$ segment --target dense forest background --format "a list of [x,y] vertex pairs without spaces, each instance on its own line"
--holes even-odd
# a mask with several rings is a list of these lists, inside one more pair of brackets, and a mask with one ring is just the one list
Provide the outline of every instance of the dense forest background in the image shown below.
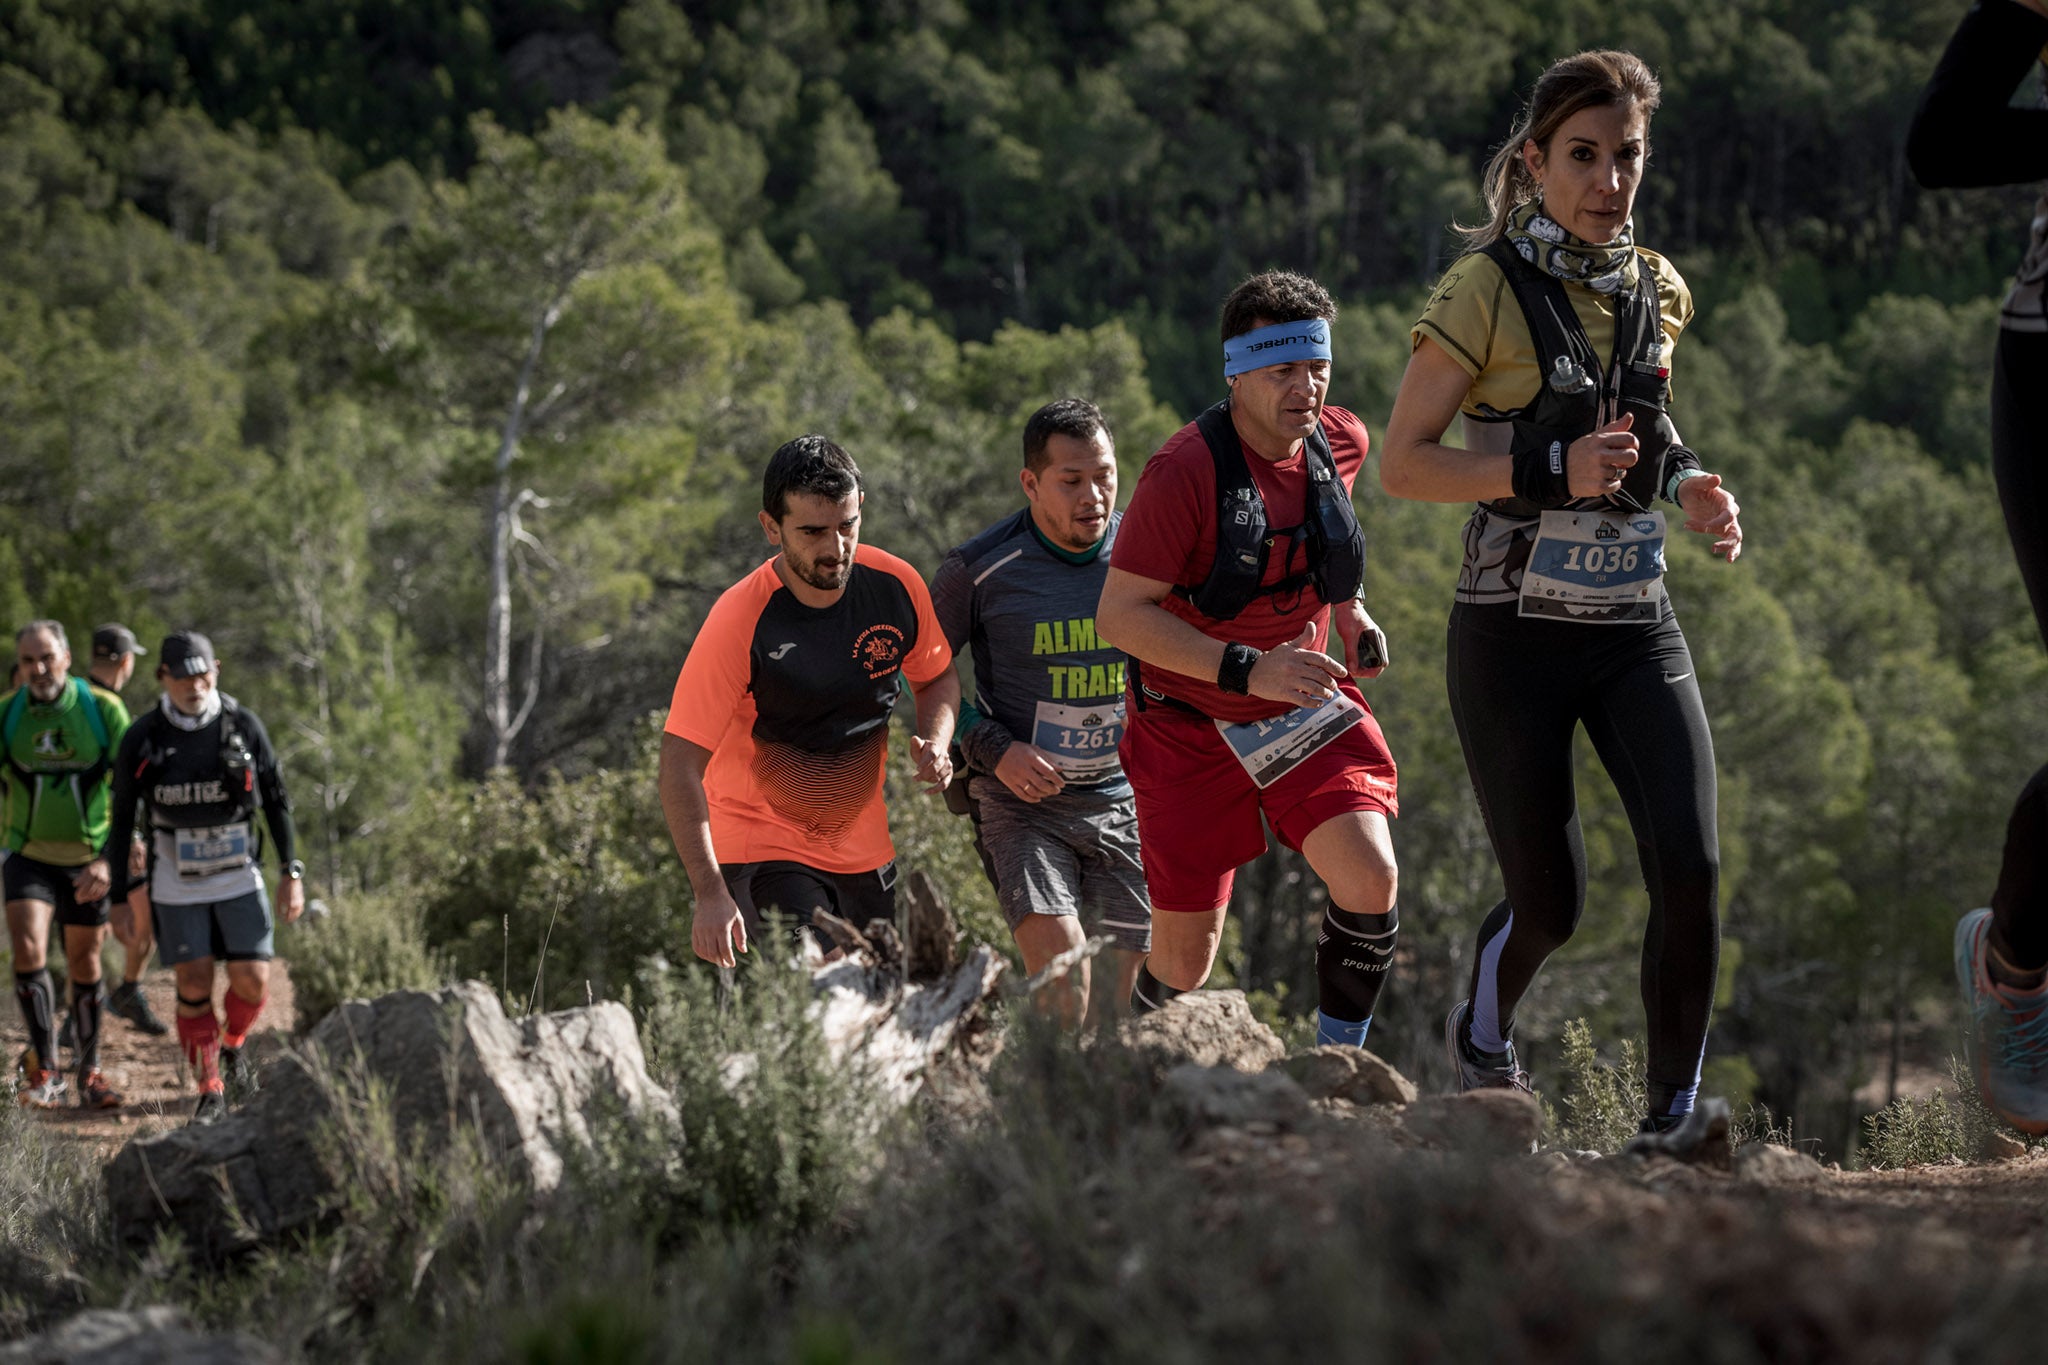
[[[196,623],[220,645],[224,685],[261,711],[284,747],[331,932],[364,935],[364,959],[525,978],[540,965],[561,1000],[630,992],[641,973],[685,967],[689,902],[652,795],[652,738],[695,624],[718,592],[765,553],[752,517],[765,454],[805,429],[834,434],[869,474],[868,538],[932,571],[945,550],[1013,506],[1021,418],[1051,396],[1087,395],[1112,417],[1128,489],[1148,452],[1217,393],[1214,307],[1236,278],[1269,265],[1313,272],[1343,301],[1333,399],[1384,425],[1414,312],[1477,206],[1477,171],[1547,62],[1585,45],[1631,46],[1664,78],[1637,238],[1676,260],[1701,307],[1675,362],[1679,426],[1742,500],[1750,548],[1733,569],[1682,546],[1671,579],[1716,727],[1727,940],[1709,1083],[1839,1150],[1901,1077],[1948,1052],[1947,925],[1988,896],[2009,799],[2048,747],[2048,663],[2024,606],[1987,473],[1987,374],[1997,293],[2020,248],[2032,192],[1922,193],[1903,164],[1906,121],[1961,1],[1521,0],[1030,1],[0,0],[0,619],[126,620],[145,640]],[[1370,691],[1403,769],[1404,967],[1374,1045],[1426,1078],[1441,1012],[1462,992],[1471,930],[1498,888],[1443,699],[1441,642],[1463,510],[1391,503],[1368,474],[1357,493],[1374,549],[1367,587],[1397,663]],[[1610,1047],[1641,1027],[1635,985],[1643,909],[1631,838],[1604,777],[1582,782],[1595,887],[1583,930],[1538,988],[1522,1030],[1539,1077],[1565,1021],[1583,1015]],[[1312,999],[1313,877],[1276,855],[1242,877],[1225,973],[1285,1018]],[[959,823],[905,795],[896,810],[904,858],[934,870],[982,933],[1003,940]]]

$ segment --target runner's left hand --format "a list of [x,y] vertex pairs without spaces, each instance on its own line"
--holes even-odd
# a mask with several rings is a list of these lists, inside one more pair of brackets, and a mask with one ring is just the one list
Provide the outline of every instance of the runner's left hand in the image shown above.
[[283,878],[280,890],[281,911],[283,922],[290,923],[297,921],[305,910],[305,893],[303,879]]
[[82,904],[96,902],[107,895],[111,887],[111,877],[108,861],[103,857],[93,860],[82,867],[73,877],[75,898]]
[[1744,536],[1739,522],[1739,504],[1723,486],[1719,475],[1706,474],[1685,479],[1678,489],[1678,502],[1688,518],[1684,524],[1687,530],[1716,536],[1711,552],[1733,563],[1741,553]]
[[[1386,634],[1358,601],[1354,599],[1336,605],[1332,612],[1332,629],[1343,644],[1345,661],[1353,677],[1376,678],[1391,661]],[[1365,657],[1376,661],[1361,665],[1361,642]]]
[[938,793],[948,786],[954,774],[946,746],[933,744],[921,736],[913,735],[911,741],[917,762],[916,779],[924,785],[922,789],[928,794]]

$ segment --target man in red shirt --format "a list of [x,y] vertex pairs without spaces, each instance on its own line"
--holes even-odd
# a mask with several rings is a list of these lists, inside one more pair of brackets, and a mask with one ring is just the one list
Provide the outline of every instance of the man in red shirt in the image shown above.
[[948,751],[961,697],[948,645],[923,580],[909,563],[859,542],[863,485],[847,452],[823,436],[809,434],[778,448],[765,473],[761,525],[778,553],[721,595],[708,615],[681,667],[663,737],[659,781],[664,814],[695,893],[692,945],[698,956],[727,968],[761,930],[764,911],[780,910],[800,933],[820,910],[864,928],[871,918],[893,918],[895,866],[882,796],[889,717],[904,680],[915,697],[917,777],[935,791],[951,780]]
[[[1330,377],[1329,332],[1337,307],[1320,285],[1299,275],[1270,271],[1239,284],[1222,306],[1227,399],[1176,434],[1148,461],[1123,520],[1096,618],[1099,633],[1131,656],[1129,721],[1119,753],[1136,793],[1141,847],[1154,910],[1154,943],[1133,995],[1133,1012],[1144,1012],[1204,983],[1212,968],[1236,867],[1265,851],[1262,813],[1285,845],[1303,853],[1330,893],[1318,944],[1319,1042],[1361,1044],[1393,955],[1397,872],[1388,820],[1398,813],[1395,763],[1353,677],[1375,677],[1386,664],[1385,638],[1359,601],[1365,551],[1348,493],[1366,457],[1369,435],[1355,414],[1324,404]],[[1334,628],[1345,662],[1326,652]]]

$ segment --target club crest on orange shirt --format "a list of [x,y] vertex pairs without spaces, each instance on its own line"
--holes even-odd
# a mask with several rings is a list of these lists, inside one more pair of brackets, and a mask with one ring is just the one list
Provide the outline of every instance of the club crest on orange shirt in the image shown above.
[[882,623],[868,627],[856,638],[853,651],[855,660],[864,668],[871,679],[879,679],[899,669],[904,649],[904,631],[894,624]]

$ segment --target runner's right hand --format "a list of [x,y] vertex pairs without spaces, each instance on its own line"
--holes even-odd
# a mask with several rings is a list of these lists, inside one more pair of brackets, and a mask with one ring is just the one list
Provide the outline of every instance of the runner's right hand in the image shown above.
[[721,883],[710,896],[699,897],[694,910],[691,938],[693,951],[702,959],[729,968],[736,965],[735,953],[747,952],[746,930],[739,906]]
[[1346,676],[1347,670],[1344,665],[1313,646],[1316,625],[1311,620],[1294,640],[1265,652],[1252,667],[1248,681],[1249,694],[1262,698],[1302,706],[1319,706],[1334,694],[1336,681]]
[[1566,468],[1569,491],[1574,498],[1596,497],[1614,493],[1621,485],[1622,479],[1639,458],[1640,442],[1632,432],[1633,413],[1625,414],[1572,443],[1567,453]]
[[1035,803],[1062,790],[1064,779],[1045,752],[1023,741],[1012,741],[997,764],[995,774],[1013,794],[1025,802]]

